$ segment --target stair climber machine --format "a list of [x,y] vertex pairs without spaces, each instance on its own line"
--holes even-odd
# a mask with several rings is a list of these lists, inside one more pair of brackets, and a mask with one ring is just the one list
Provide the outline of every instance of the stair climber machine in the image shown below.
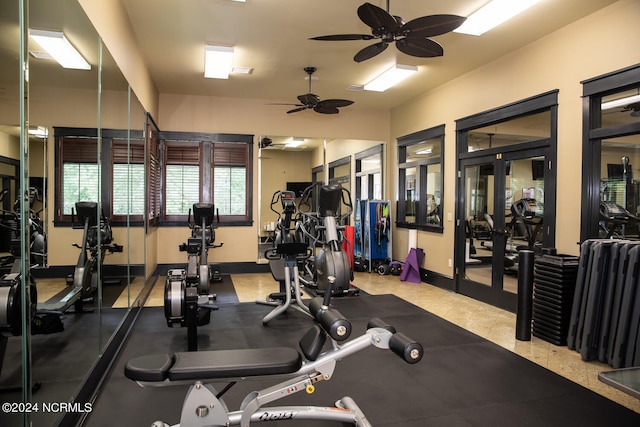
[[[209,324],[211,311],[219,308],[211,303],[216,299],[216,295],[208,293],[210,282],[222,280],[220,274],[212,269],[208,261],[208,249],[221,247],[225,243],[215,244],[215,229],[219,223],[219,215],[214,215],[214,205],[209,203],[194,203],[193,208],[194,223],[191,223],[191,209],[189,213],[188,226],[191,230],[191,236],[186,243],[180,244],[180,251],[186,251],[188,259],[187,269],[172,269],[168,271],[164,297],[164,309],[168,327],[187,327],[188,351],[197,351],[197,327]],[[214,226],[214,216],[218,218]]]
[[[319,244],[323,247],[315,256],[309,258],[306,269],[314,278],[310,280],[308,276],[301,279],[303,283],[321,295],[328,289],[329,276],[336,279],[331,290],[334,296],[351,294],[355,295],[359,293],[359,289],[351,287],[350,283],[353,279],[353,274],[347,254],[342,248],[345,226],[341,225],[351,214],[353,210],[350,192],[345,188],[339,185],[325,185],[318,188],[318,213],[300,211],[299,231],[311,242],[313,249]],[[301,205],[307,205],[315,186],[309,186],[302,195]],[[347,212],[341,213],[341,205],[346,206]]]

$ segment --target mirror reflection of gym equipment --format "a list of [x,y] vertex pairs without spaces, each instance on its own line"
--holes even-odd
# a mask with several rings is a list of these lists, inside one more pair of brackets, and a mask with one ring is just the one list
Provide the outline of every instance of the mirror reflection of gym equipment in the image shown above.
[[639,184],[633,180],[633,167],[628,156],[624,155],[620,159],[620,163],[606,163],[606,178],[602,177],[600,188],[600,204],[599,233],[601,238],[618,239],[636,238],[640,237],[640,203]]
[[[486,163],[470,166],[465,169],[465,181],[467,185],[466,206],[466,236],[465,273],[468,278],[482,284],[491,285],[492,281],[491,269],[496,255],[502,257],[503,275],[503,289],[510,292],[517,292],[518,251],[522,249],[531,249],[538,254],[542,249],[542,230],[544,214],[544,161],[538,157],[505,161],[504,208],[499,227],[495,225],[498,213],[494,211],[495,189],[494,163]],[[496,250],[495,241],[500,242],[500,250]]]

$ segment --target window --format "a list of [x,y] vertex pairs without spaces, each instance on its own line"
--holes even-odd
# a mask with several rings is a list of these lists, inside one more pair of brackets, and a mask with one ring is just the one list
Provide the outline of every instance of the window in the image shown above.
[[398,196],[397,223],[398,227],[417,228],[425,230],[442,231],[441,207],[443,202],[443,181],[442,166],[444,135],[444,125],[436,127],[398,138],[399,186]]
[[75,207],[75,203],[79,201],[99,201],[100,183],[100,172],[97,160],[97,140],[93,138],[83,138],[62,136],[57,138],[59,169],[61,176],[62,185],[57,186],[57,194],[59,218],[71,219],[72,211]]
[[201,202],[200,187],[200,143],[170,141],[166,141],[165,157],[165,179],[164,183],[165,193],[164,214],[166,219],[179,219],[174,216],[187,216],[194,203]]
[[214,202],[219,211],[220,215],[246,215],[246,169],[241,167],[220,167],[214,168],[214,192],[215,198]]
[[164,213],[163,221],[178,221],[183,224],[193,204],[199,202],[213,202],[221,223],[245,225],[250,219],[251,145],[247,143],[253,137],[246,135],[214,134],[195,134],[176,132],[160,132],[160,149],[165,153],[163,170],[164,175],[163,208]]
[[213,193],[211,198],[223,222],[224,217],[229,221],[247,220],[249,211],[249,175],[248,170],[249,150],[250,146],[246,144],[232,143],[213,143],[212,147],[213,169]]
[[636,65],[582,82],[583,86],[583,122],[586,130],[583,136],[583,195],[581,233],[581,240],[592,238],[622,238],[632,240],[640,240],[640,221],[624,219],[623,217],[632,218],[640,212],[640,124],[640,65]]
[[144,185],[145,183],[144,160],[144,146],[142,141],[113,140],[112,144],[112,157],[113,161],[112,174],[112,214],[115,219],[120,216],[137,215],[141,218],[144,213],[145,193]]
[[93,129],[67,128],[55,128],[56,152],[56,222],[70,223],[72,209],[77,201],[84,200],[101,201],[103,212],[111,216],[112,222],[122,221],[130,214],[134,220],[142,221],[146,206],[146,219],[149,225],[174,224],[183,225],[194,202],[214,202],[223,224],[246,225],[251,223],[252,135],[218,134],[201,134],[174,132],[159,132],[149,117],[145,141],[142,131],[135,132],[107,129],[102,130],[101,157],[98,156],[97,131]]

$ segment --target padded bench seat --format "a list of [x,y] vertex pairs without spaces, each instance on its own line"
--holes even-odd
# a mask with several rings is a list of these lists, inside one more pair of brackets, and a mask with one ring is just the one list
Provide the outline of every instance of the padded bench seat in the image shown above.
[[302,359],[300,353],[293,348],[281,347],[275,348],[242,349],[236,350],[219,350],[195,352],[179,352],[172,354],[161,354],[141,356],[128,361],[125,367],[125,376],[133,381],[151,382],[168,380],[175,381],[189,381],[284,374],[296,372],[302,366]]

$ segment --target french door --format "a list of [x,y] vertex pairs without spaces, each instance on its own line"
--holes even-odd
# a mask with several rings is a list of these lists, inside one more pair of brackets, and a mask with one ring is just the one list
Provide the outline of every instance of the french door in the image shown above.
[[459,160],[458,214],[456,239],[455,270],[458,292],[510,311],[515,311],[517,299],[518,250],[531,249],[539,253],[543,247],[552,247],[554,238],[555,190],[545,192],[545,186],[551,178],[550,172],[552,165],[548,158],[548,147],[542,146],[532,148],[474,155]]

